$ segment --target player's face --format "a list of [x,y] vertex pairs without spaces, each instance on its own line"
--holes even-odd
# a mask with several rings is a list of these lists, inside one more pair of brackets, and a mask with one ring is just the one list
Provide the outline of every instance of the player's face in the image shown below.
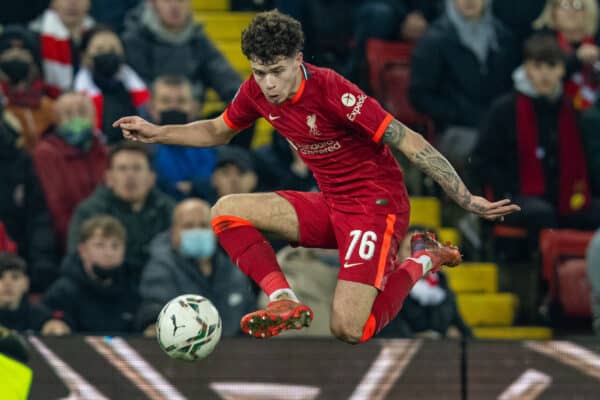
[[253,75],[262,92],[268,101],[275,104],[280,104],[292,98],[296,93],[300,85],[302,79],[302,75],[300,69],[300,65],[302,62],[302,53],[298,53],[295,57],[284,58],[282,57],[276,60],[277,62],[269,64],[264,64],[256,60],[250,60]]
[[458,12],[464,17],[468,19],[476,19],[480,17],[483,13],[484,8],[486,0],[455,0],[456,7]]
[[552,64],[534,61],[528,61],[524,63],[527,76],[533,85],[538,95],[548,97],[556,94],[565,72],[565,68],[562,63]]

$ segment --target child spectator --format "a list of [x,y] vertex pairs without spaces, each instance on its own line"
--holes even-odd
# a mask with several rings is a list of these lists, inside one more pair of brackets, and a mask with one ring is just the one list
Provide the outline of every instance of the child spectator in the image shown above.
[[69,255],[63,260],[62,275],[48,290],[43,298],[44,304],[52,310],[63,312],[65,320],[75,332],[120,333],[132,332],[134,328],[133,321],[139,302],[136,286],[123,266],[124,262],[126,235],[124,226],[114,217],[105,215],[92,217],[84,222],[79,235],[77,251]]
[[31,330],[46,335],[61,335],[70,333],[70,329],[62,320],[62,312],[53,313],[43,305],[30,303],[27,296],[29,288],[29,280],[26,274],[26,265],[24,260],[17,256],[7,252],[0,252],[0,324],[10,329],[21,331]]

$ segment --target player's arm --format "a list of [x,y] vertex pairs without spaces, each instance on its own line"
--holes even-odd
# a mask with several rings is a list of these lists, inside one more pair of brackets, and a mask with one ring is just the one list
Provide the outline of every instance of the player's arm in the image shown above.
[[452,199],[465,209],[487,219],[502,219],[503,216],[520,210],[518,206],[513,204],[507,199],[492,203],[482,197],[472,195],[458,174],[446,158],[441,154],[426,140],[419,134],[394,119],[390,123],[384,132],[382,141],[386,144],[399,150],[413,163],[437,182]]
[[169,125],[161,126],[153,124],[137,116],[129,116],[121,118],[113,123],[113,127],[117,127],[122,129],[123,134],[126,139],[148,143],[156,143],[177,145],[199,147],[208,147],[226,144],[234,137],[237,131],[234,130],[227,125],[222,115],[213,119],[201,120],[182,125]]

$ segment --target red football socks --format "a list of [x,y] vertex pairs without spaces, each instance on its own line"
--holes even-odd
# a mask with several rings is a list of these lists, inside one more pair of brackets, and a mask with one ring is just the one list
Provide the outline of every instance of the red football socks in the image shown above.
[[225,215],[214,218],[211,222],[214,230],[219,239],[220,243],[235,264],[248,276],[255,281],[268,296],[280,289],[289,289],[290,287],[276,259],[275,253],[271,245],[267,242],[262,234],[247,220],[234,216]]
[[383,291],[378,294],[373,304],[372,310],[363,330],[363,335],[360,341],[364,342],[368,340],[383,329],[390,321],[394,319],[400,310],[405,299],[416,282],[423,277],[423,265],[412,259],[406,259],[397,270],[391,273]]

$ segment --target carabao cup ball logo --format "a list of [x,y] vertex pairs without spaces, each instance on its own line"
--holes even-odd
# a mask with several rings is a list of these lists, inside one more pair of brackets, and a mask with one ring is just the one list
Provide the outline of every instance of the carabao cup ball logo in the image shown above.
[[344,93],[341,97],[341,101],[344,106],[351,107],[355,105],[356,103],[356,98],[353,94],[349,93]]

